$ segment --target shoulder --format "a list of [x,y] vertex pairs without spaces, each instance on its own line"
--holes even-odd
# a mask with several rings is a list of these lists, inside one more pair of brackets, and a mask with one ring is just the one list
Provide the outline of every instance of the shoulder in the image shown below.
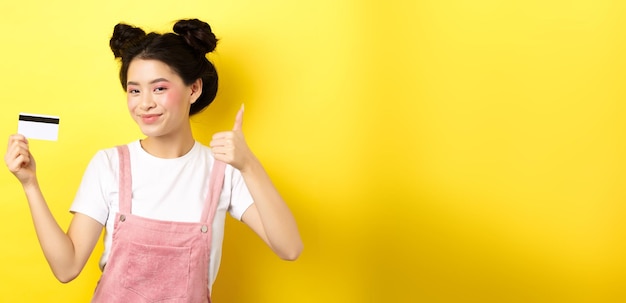
[[[201,143],[196,141],[196,143],[193,149],[192,148],[192,152],[196,153],[197,156],[202,157],[209,166],[210,167],[212,167],[216,160],[215,159],[212,152],[211,148]],[[237,170],[229,164],[226,164],[226,166],[225,171],[227,176],[228,176],[232,175],[235,171],[239,172]]]
[[205,162],[208,166],[213,164],[215,160],[212,153],[211,148],[197,141],[196,142],[194,146],[190,152],[190,156],[196,161],[201,159],[204,164]]
[[200,153],[206,155],[210,155],[212,158],[212,153],[210,147],[207,146],[200,142],[196,141],[194,146],[192,150],[192,152]]
[[[98,150],[93,156],[90,163],[90,166],[94,166],[105,170],[117,171],[119,163],[119,156],[118,147],[125,145],[123,145],[116,146]],[[135,141],[130,143],[126,145],[131,150],[139,146],[139,141]]]

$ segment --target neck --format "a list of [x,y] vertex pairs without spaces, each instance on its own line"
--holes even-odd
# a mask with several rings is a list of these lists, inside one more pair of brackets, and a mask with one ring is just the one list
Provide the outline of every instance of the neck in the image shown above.
[[147,152],[155,157],[168,159],[181,157],[186,154],[191,150],[195,143],[196,142],[190,132],[188,135],[180,135],[168,137],[148,137],[140,141],[142,148]]

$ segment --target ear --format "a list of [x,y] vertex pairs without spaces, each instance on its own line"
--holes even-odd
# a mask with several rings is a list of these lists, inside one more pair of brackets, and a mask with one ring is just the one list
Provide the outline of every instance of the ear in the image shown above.
[[190,98],[191,104],[195,103],[196,101],[200,96],[202,92],[203,84],[202,79],[200,78],[198,78],[195,82],[191,84],[190,89],[191,87],[191,94]]

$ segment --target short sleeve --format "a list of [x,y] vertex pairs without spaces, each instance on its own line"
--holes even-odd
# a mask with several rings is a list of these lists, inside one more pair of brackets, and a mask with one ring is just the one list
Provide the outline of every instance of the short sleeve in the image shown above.
[[244,213],[254,202],[252,197],[239,170],[233,168],[231,176],[231,201],[229,209],[229,212],[232,217],[240,221]]
[[80,213],[88,216],[105,225],[108,217],[111,203],[111,198],[114,197],[118,187],[113,186],[115,176],[117,176],[117,165],[113,165],[113,160],[117,161],[117,157],[112,159],[114,154],[109,150],[104,151],[98,151],[91,160],[86,169],[74,200],[70,210],[73,213]]

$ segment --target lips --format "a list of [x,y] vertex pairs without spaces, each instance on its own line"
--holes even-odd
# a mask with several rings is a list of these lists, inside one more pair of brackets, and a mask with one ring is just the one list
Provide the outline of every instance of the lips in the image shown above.
[[141,121],[145,124],[152,124],[156,122],[157,122],[161,115],[162,114],[142,114],[144,115],[140,115]]

